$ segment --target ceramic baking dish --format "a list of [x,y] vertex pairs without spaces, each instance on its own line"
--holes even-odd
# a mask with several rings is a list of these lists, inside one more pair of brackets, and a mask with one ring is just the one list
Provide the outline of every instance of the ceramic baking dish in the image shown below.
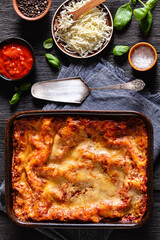
[[[70,110],[63,110],[45,111],[31,111],[21,112],[16,114],[10,118],[6,126],[5,133],[5,183],[6,181],[5,188],[5,202],[6,210],[8,215],[12,220],[14,222],[21,226],[34,227],[43,227],[66,228],[110,228],[114,229],[115,228],[119,229],[124,228],[135,228],[141,226],[148,221],[150,217],[152,212],[153,202],[153,132],[152,125],[149,119],[144,115],[140,113],[131,111],[87,111],[83,110],[78,111]],[[12,165],[12,144],[13,122],[18,119],[42,116],[54,116],[58,116],[75,115],[88,117],[92,117],[114,120],[123,118],[128,119],[134,117],[141,119],[145,123],[147,131],[148,137],[148,153],[147,176],[148,180],[147,185],[147,210],[144,216],[140,222],[136,223],[132,222],[133,223],[107,222],[92,223],[88,222],[87,223],[81,222],[65,222],[45,221],[41,222],[27,221],[24,222],[19,220],[15,215],[12,206],[12,186],[11,182],[12,175],[11,171]]]

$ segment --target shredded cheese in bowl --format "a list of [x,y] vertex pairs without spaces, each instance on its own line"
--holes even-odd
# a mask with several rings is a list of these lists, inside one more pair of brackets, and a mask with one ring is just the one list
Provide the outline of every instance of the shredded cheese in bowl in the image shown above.
[[101,49],[104,44],[110,40],[112,33],[112,27],[107,25],[107,21],[106,17],[108,13],[104,11],[100,7],[96,7],[91,10],[83,15],[76,21],[74,22],[72,18],[72,15],[67,13],[74,11],[78,9],[85,4],[89,0],[83,0],[79,2],[72,1],[66,6],[64,5],[63,9],[60,13],[60,17],[58,19],[60,29],[55,28],[55,37],[58,43],[62,42],[65,50],[71,53],[78,53],[82,57],[86,57],[88,54],[93,53]]

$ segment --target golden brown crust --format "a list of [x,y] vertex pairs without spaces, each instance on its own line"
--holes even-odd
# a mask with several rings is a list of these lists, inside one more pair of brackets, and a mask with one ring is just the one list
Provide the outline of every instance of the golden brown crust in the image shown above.
[[147,207],[147,155],[148,139],[144,123],[137,118],[118,120],[106,120],[93,118],[73,117],[68,116],[63,118],[53,117],[30,118],[17,120],[14,122],[13,143],[12,174],[13,202],[13,208],[16,215],[19,219],[25,221],[30,219],[36,221],[50,220],[67,221],[75,220],[84,221],[91,221],[95,222],[104,221],[139,222],[143,217]]

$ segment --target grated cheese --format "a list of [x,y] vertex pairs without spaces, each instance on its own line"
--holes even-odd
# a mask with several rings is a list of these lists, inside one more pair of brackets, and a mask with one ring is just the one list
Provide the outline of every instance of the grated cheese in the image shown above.
[[90,53],[94,53],[92,52],[96,51],[101,48],[104,43],[110,39],[111,29],[111,27],[107,25],[106,18],[107,13],[102,11],[99,7],[96,7],[91,10],[83,15],[76,21],[74,22],[72,18],[72,15],[68,14],[67,13],[67,12],[71,12],[76,10],[78,9],[85,4],[88,0],[83,0],[79,2],[76,2],[72,1],[68,6],[64,6],[64,9],[60,12],[61,17],[59,19],[59,24],[61,29],[55,29],[55,38],[56,36],[58,42],[65,42],[64,46],[65,50],[74,53],[78,53],[81,57],[85,57]]

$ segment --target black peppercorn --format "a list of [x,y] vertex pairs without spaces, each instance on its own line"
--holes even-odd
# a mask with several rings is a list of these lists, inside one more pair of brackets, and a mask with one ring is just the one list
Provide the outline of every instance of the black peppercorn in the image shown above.
[[24,15],[27,17],[29,17],[33,18],[38,16],[42,14],[46,9],[48,4],[48,0],[37,0],[39,1],[35,0],[17,0],[18,7],[19,9],[22,13]]

